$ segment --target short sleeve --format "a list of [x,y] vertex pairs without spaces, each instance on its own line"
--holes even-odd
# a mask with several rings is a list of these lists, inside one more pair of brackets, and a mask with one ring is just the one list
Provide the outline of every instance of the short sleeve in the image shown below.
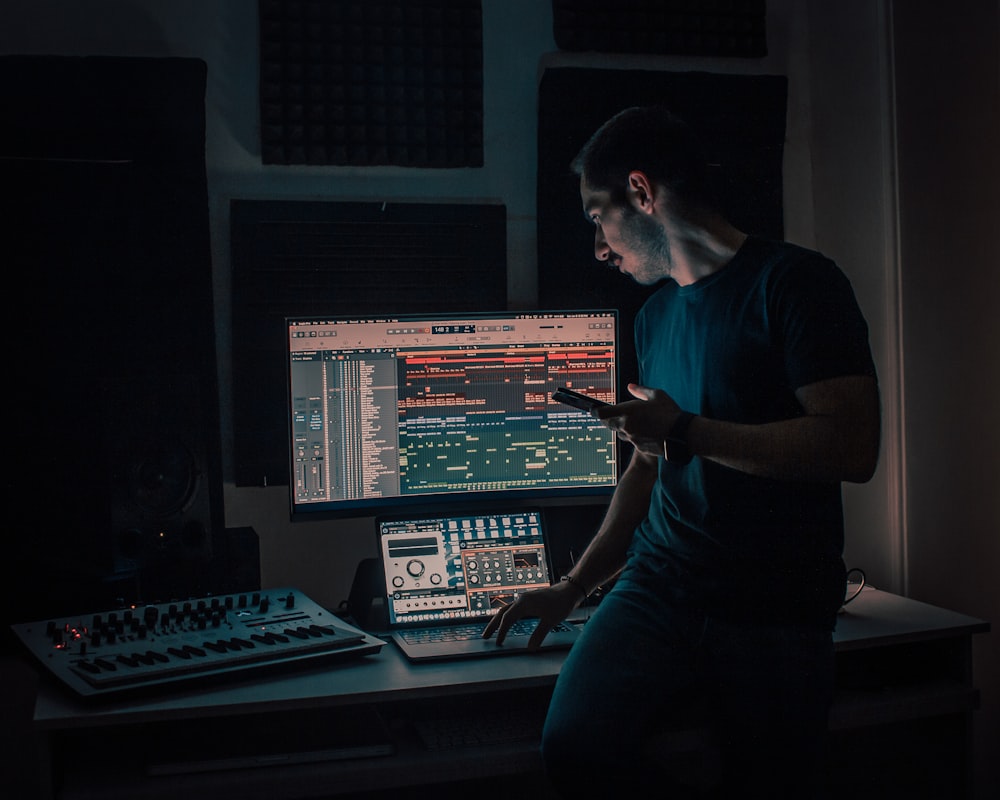
[[823,380],[850,375],[876,375],[870,347],[868,327],[848,278],[834,262],[818,254],[803,251],[804,255],[791,259],[772,274],[773,283],[769,291],[768,312],[772,322],[771,331],[780,341],[774,342],[784,354],[786,375],[790,386],[795,389]]

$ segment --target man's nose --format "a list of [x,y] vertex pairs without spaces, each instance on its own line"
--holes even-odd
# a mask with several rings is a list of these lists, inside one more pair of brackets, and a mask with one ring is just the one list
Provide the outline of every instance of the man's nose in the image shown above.
[[598,261],[606,261],[610,258],[611,249],[604,238],[603,233],[600,227],[597,227],[595,231],[595,241],[594,243],[595,257]]

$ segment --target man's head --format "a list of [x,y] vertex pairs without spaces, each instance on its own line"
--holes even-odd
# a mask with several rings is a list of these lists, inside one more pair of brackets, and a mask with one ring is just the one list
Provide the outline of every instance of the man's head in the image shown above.
[[680,266],[678,246],[705,238],[725,222],[719,214],[709,184],[706,159],[696,135],[683,121],[661,107],[636,107],[622,111],[599,128],[572,162],[572,169],[579,175],[584,214],[595,226],[595,256],[642,285],[652,285],[669,276],[683,285],[692,282],[713,266],[710,262],[691,262],[689,250]]
[[571,163],[571,168],[592,190],[608,192],[613,205],[627,204],[626,188],[629,174],[634,171],[643,172],[652,181],[668,188],[679,202],[689,206],[713,208],[714,204],[707,174],[706,156],[694,131],[682,120],[664,108],[656,106],[626,108],[604,123],[583,147]]

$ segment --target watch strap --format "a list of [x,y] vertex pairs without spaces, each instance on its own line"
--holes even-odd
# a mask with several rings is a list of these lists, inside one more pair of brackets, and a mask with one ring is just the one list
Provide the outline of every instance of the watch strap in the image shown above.
[[681,411],[667,434],[664,448],[667,461],[679,465],[687,465],[692,459],[693,455],[690,450],[687,439],[688,428],[696,415],[686,411]]

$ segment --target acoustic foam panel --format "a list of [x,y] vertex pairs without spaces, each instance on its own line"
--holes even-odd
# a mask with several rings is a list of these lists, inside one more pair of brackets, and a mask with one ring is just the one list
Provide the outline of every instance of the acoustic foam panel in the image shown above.
[[260,71],[259,82],[263,163],[362,166],[391,165],[432,168],[483,166],[483,83],[482,16],[480,0],[328,0],[322,3],[299,0],[260,0]]

